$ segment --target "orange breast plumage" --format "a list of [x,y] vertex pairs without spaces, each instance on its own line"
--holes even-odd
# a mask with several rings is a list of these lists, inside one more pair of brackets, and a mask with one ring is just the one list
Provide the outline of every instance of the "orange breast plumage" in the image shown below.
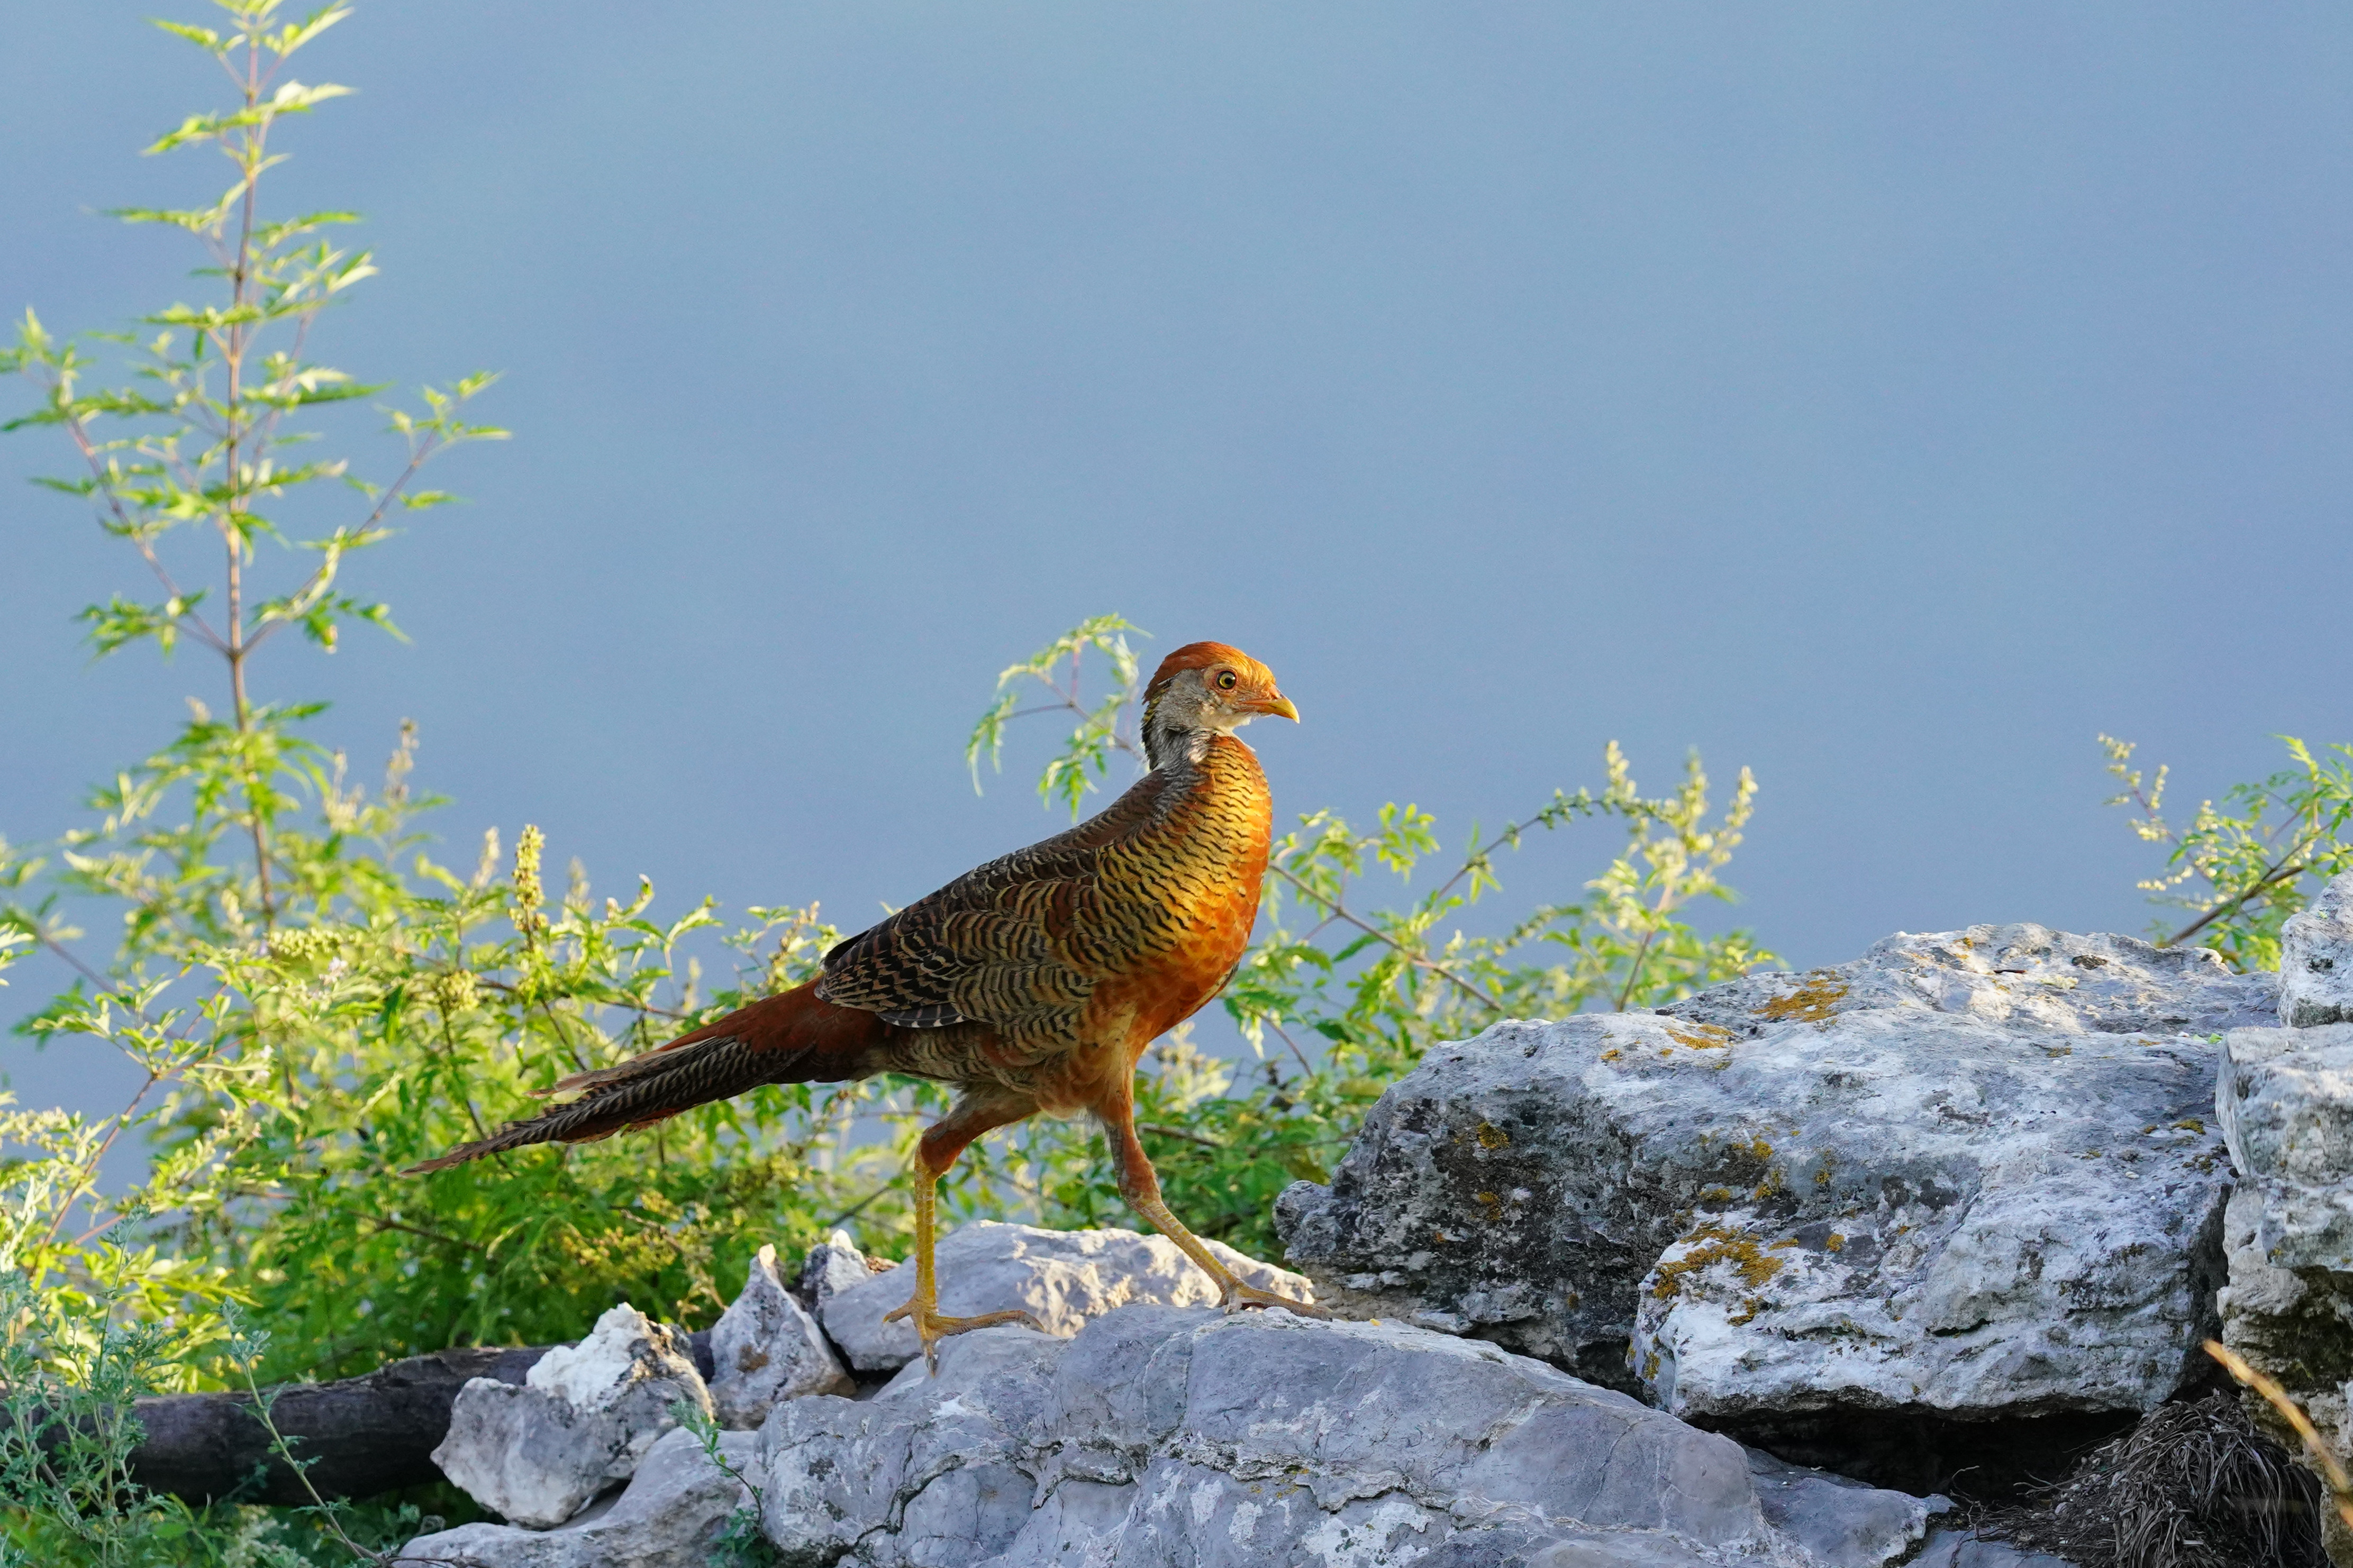
[[1199,1009],[1216,994],[1246,951],[1256,917],[1271,838],[1271,802],[1262,771],[1250,748],[1229,736],[1210,743],[1197,773],[1153,831],[1138,835],[1124,851],[1122,872],[1162,901],[1169,916],[1167,943],[1155,952],[1137,952],[1124,973],[1097,993],[1108,1014],[1113,1009],[1127,1015],[1124,1053],[1129,1063],[1154,1039]]

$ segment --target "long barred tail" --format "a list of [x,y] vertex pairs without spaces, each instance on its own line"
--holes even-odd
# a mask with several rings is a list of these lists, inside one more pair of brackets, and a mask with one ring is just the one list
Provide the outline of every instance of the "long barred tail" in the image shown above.
[[840,1080],[880,1070],[874,1053],[895,1030],[874,1015],[818,1000],[811,984],[765,999],[622,1064],[566,1077],[547,1092],[582,1090],[580,1098],[528,1120],[509,1122],[487,1138],[463,1144],[402,1172],[410,1174],[438,1171],[484,1156],[539,1143],[591,1142],[654,1123],[698,1106],[734,1096],[765,1084]]

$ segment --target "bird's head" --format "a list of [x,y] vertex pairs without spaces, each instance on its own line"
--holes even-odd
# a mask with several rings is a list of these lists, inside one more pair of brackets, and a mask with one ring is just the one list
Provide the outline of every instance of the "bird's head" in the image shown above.
[[1294,705],[1282,694],[1270,669],[1240,650],[1219,642],[1197,642],[1174,650],[1162,662],[1145,689],[1143,731],[1148,763],[1155,768],[1180,754],[1195,754],[1217,734],[1228,733],[1256,717],[1270,715],[1299,720]]

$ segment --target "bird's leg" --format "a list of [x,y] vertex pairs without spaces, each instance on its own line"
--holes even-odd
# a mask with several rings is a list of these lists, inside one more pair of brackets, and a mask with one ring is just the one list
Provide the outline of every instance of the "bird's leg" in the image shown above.
[[1309,1317],[1328,1318],[1330,1314],[1321,1307],[1255,1287],[1238,1279],[1168,1208],[1161,1197],[1157,1178],[1136,1134],[1132,1104],[1124,1095],[1096,1109],[1116,1165],[1120,1192],[1132,1209],[1178,1247],[1218,1283],[1223,1310],[1230,1312],[1251,1307],[1280,1307]]
[[884,1315],[884,1323],[905,1318],[912,1320],[932,1376],[937,1374],[936,1345],[940,1340],[983,1327],[1018,1322],[1043,1332],[1043,1326],[1028,1311],[1016,1309],[961,1318],[938,1314],[934,1260],[936,1184],[971,1142],[988,1129],[1022,1119],[1036,1109],[1029,1101],[966,1099],[923,1133],[912,1163],[916,1220],[915,1285],[908,1302]]

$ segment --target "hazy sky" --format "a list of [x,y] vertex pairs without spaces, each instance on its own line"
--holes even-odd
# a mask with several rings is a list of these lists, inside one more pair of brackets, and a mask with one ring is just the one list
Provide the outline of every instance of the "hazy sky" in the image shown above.
[[[1421,802],[1454,837],[1599,776],[1611,737],[1661,785],[1696,745],[1723,783],[1747,763],[1763,783],[1750,842],[1730,869],[1746,922],[1798,965],[1841,961],[1884,933],[2007,920],[2139,931],[2150,856],[2102,801],[2100,730],[2174,763],[2182,804],[2276,764],[2275,732],[2353,738],[2347,487],[2349,11],[2329,5],[707,5],[676,9],[365,1],[298,72],[359,89],[286,132],[281,204],[358,207],[384,272],[322,329],[322,358],[403,386],[488,366],[506,374],[483,408],[516,439],[456,455],[434,479],[470,498],[353,568],[416,638],[279,653],[258,671],[262,696],[333,700],[322,731],[370,773],[412,716],[449,856],[470,862],[482,826],[534,823],[609,889],[651,874],[667,909],[817,900],[849,927],[1051,826],[1020,777],[1043,733],[976,800],[958,748],[998,668],[1082,615],[1119,610],[1174,645],[1216,637],[1267,660],[1307,721],[1253,729],[1284,811]],[[212,154],[135,155],[161,130],[225,97],[196,52],[143,26],[151,0],[17,8],[0,62],[0,305],[90,329],[193,293],[184,240],[116,227],[96,208],[206,199],[227,178]],[[17,482],[64,463],[38,431],[0,440],[0,831],[21,843],[76,825],[81,789],[167,738],[187,691],[221,700],[204,658],[87,660],[69,612],[142,580],[75,503]],[[1585,826],[1505,870],[1507,900],[1566,898],[1607,858],[1609,830]],[[5,1043],[0,1059],[28,1101],[98,1095],[103,1064]],[[11,1012],[58,977],[20,967]]]

